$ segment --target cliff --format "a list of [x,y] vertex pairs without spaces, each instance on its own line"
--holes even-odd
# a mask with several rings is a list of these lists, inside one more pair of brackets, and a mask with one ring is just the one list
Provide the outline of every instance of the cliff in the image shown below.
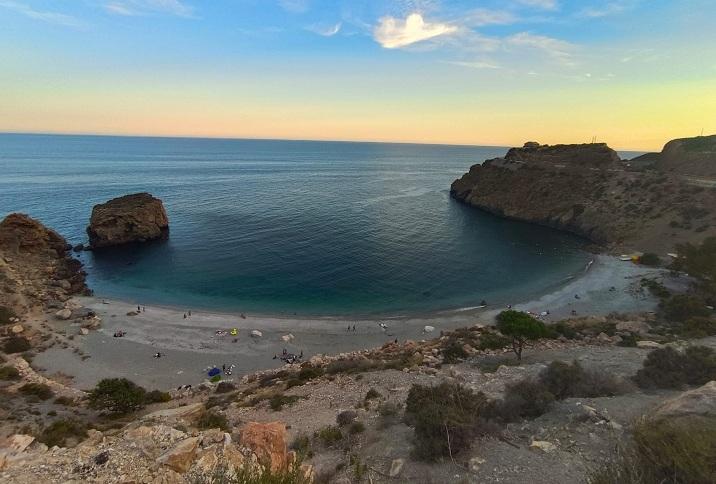
[[613,250],[667,251],[678,243],[697,240],[714,233],[716,198],[714,191],[691,185],[679,176],[671,173],[631,171],[606,144],[540,146],[536,143],[527,143],[524,147],[510,149],[506,156],[475,165],[451,186],[451,195],[458,200],[496,215],[534,223],[570,232]]
[[660,153],[648,153],[632,160],[634,164],[659,171],[697,177],[716,177],[716,135],[677,139],[668,142]]
[[54,302],[64,302],[72,295],[88,293],[85,283],[85,274],[81,267],[81,263],[70,256],[70,247],[62,236],[26,215],[20,214],[10,214],[0,224],[0,306],[7,307],[20,314],[35,308],[42,308]]
[[169,226],[168,218],[162,202],[148,193],[137,193],[116,198],[93,207],[90,223],[87,229],[91,248],[95,249],[164,238],[168,236]]

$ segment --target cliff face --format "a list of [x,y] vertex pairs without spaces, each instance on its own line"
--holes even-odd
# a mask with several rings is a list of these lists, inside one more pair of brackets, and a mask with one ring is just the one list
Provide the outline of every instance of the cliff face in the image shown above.
[[659,171],[699,177],[716,177],[716,135],[677,139],[668,142],[660,153],[649,153],[631,160],[636,164],[642,164]]
[[20,214],[10,214],[0,224],[0,306],[9,307],[19,314],[33,309],[45,307],[54,301],[65,301],[73,294],[84,294],[88,292],[85,282],[85,274],[79,261],[71,257],[69,244],[59,234],[26,215]]
[[138,193],[113,199],[103,204],[98,204],[93,207],[90,223],[87,229],[91,247],[96,249],[163,238],[168,237],[169,224],[166,212],[161,201],[148,193]]
[[504,158],[489,160],[480,165],[475,165],[451,186],[451,195],[458,200],[497,215],[535,223],[571,232],[613,249],[648,250],[667,251],[676,243],[693,240],[714,233],[716,198],[714,191],[691,186],[676,176],[657,172],[630,172],[615,152],[603,144],[542,146],[529,142],[524,148],[512,148]]

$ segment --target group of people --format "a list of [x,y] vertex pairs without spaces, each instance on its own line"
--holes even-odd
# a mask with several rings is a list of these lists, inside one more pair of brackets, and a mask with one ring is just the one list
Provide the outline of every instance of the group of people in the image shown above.
[[303,351],[301,351],[299,355],[297,355],[290,353],[284,348],[280,357],[278,355],[274,355],[273,359],[280,359],[286,363],[290,364],[299,363],[303,358]]
[[118,338],[123,337],[126,335],[126,331],[122,330],[119,330],[114,332],[113,337]]
[[347,328],[347,332],[356,332],[356,325],[354,324],[351,329],[351,325],[348,325]]
[[189,311],[183,314],[183,319],[187,319],[187,317],[191,317],[192,313],[190,309]]

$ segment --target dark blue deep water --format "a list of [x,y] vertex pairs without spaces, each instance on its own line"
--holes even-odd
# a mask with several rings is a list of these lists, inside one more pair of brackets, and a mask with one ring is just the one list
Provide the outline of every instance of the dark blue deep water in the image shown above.
[[93,205],[124,194],[146,191],[162,199],[170,217],[171,235],[167,242],[105,254],[82,253],[95,294],[140,302],[270,314],[333,315],[407,314],[477,306],[482,299],[501,304],[532,297],[558,285],[582,270],[588,258],[579,239],[547,229],[493,217],[457,203],[449,197],[449,184],[476,162],[504,154],[506,148],[366,143],[24,135],[0,134],[0,215],[23,211],[58,231],[72,243],[86,242],[85,228]]

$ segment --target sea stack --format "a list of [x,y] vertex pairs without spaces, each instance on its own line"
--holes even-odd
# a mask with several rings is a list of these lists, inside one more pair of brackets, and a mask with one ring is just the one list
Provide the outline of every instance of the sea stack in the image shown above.
[[91,249],[98,249],[134,243],[140,243],[168,237],[169,228],[168,218],[162,202],[148,193],[137,193],[116,198],[94,206],[87,231]]

